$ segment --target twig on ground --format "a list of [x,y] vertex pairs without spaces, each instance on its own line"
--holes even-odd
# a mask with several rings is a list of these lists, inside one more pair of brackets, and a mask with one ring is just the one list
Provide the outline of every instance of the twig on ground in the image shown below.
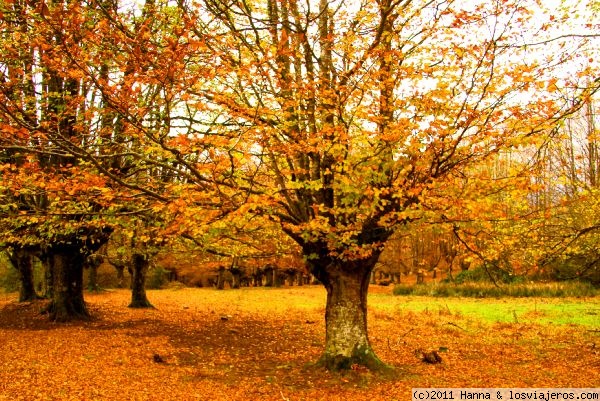
[[466,332],[467,330],[460,326],[452,322],[448,322],[445,324],[450,325],[456,327]]
[[406,336],[410,333],[416,329],[414,328],[412,328],[406,332],[401,336],[398,338],[400,339],[404,338]]
[[[399,346],[400,340],[405,337],[410,333],[416,329],[414,328],[412,328],[410,329],[402,335],[398,337],[398,341],[397,339],[396,344],[394,347],[394,348]],[[394,350],[393,349],[390,344],[390,340],[388,337],[387,341],[387,345],[390,350]]]

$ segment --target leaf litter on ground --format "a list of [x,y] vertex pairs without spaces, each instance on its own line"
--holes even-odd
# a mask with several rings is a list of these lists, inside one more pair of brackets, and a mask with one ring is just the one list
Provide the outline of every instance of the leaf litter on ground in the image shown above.
[[[85,294],[93,318],[90,322],[52,323],[39,313],[44,301],[18,304],[14,293],[0,296],[0,400],[285,400],[410,400],[410,389],[418,387],[599,387],[600,334],[586,326],[497,322],[491,323],[451,313],[446,310],[416,312],[389,306],[398,304],[403,299],[389,295],[390,289],[372,287],[377,294],[369,300],[369,331],[374,349],[384,361],[396,367],[394,377],[382,377],[358,366],[344,374],[331,373],[311,365],[319,358],[324,342],[324,312],[325,291],[319,286],[274,289],[252,288],[237,290],[187,289],[147,291],[156,309],[127,309],[130,292],[121,290]],[[443,363],[427,364],[422,362],[422,352],[439,352]]]

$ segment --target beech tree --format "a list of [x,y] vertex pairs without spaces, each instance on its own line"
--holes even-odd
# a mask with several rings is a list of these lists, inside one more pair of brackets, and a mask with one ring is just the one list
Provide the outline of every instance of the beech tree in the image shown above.
[[[189,75],[186,65],[192,57],[196,60],[204,47],[180,40],[181,24],[190,24],[190,20],[183,20],[179,9],[165,2],[149,0],[139,6],[109,1],[88,3],[65,1],[39,6],[13,3],[2,13],[4,54],[2,89],[4,103],[0,108],[3,130],[0,139],[3,165],[2,244],[15,249],[37,249],[40,257],[58,269],[72,269],[78,276],[85,257],[103,244],[114,227],[126,238],[133,276],[131,307],[151,307],[144,290],[145,276],[151,256],[173,235],[201,238],[207,243],[212,235],[204,223],[219,220],[242,204],[243,196],[226,190],[233,187],[231,169],[238,165],[229,153],[211,150],[221,146],[223,136],[213,135],[191,147],[180,133],[203,123],[187,112],[182,89]],[[78,307],[58,320],[87,316],[79,283],[76,292],[62,298],[78,297]],[[73,258],[53,264],[54,251],[60,247]],[[210,230],[220,235],[223,229]],[[52,275],[62,280],[63,274]],[[53,288],[66,287],[57,283]]]
[[85,31],[76,17],[81,10],[79,2],[62,2],[33,4],[19,1],[2,4],[1,33],[2,60],[0,70],[0,161],[0,194],[2,201],[0,208],[0,245],[13,249],[13,254],[39,257],[47,267],[51,300],[48,310],[52,320],[85,319],[89,317],[83,297],[83,266],[86,257],[105,243],[112,230],[113,219],[121,207],[121,193],[79,156],[83,150],[98,152],[97,141],[98,135],[93,114],[88,109],[94,102],[89,81],[72,69],[68,50],[73,53],[83,50],[77,42]]
[[[367,293],[370,274],[386,241],[398,226],[418,217],[430,192],[442,189],[449,173],[457,172],[506,148],[517,146],[548,130],[579,106],[591,90],[581,90],[576,105],[560,100],[560,87],[569,84],[553,76],[553,69],[570,61],[567,49],[549,57],[530,58],[522,41],[545,35],[553,24],[540,24],[531,10],[539,9],[539,3],[495,2],[468,6],[449,1],[401,1],[381,0],[374,2],[271,0],[260,2],[206,0],[201,3],[180,3],[188,15],[195,15],[197,38],[206,38],[205,31],[228,39],[207,45],[215,69],[208,80],[201,76],[186,92],[191,98],[203,100],[203,113],[214,115],[212,130],[254,145],[236,149],[260,167],[257,178],[240,177],[238,184],[245,183],[252,212],[267,215],[301,246],[313,273],[327,289],[325,352],[319,363],[335,371],[358,364],[377,369],[385,367],[370,347],[367,330]],[[589,43],[585,37],[575,43],[583,53]]]

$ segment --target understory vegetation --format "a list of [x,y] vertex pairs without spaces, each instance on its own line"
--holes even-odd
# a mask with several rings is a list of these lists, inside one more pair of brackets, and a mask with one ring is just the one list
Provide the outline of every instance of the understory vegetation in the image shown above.
[[405,295],[443,297],[471,297],[482,298],[517,297],[591,297],[600,295],[600,289],[589,281],[577,280],[543,280],[521,275],[512,275],[500,270],[485,269],[481,267],[470,270],[466,270],[453,277],[448,277],[442,280],[429,282],[416,285],[402,283],[395,285],[393,291],[394,295]]
[[491,283],[481,282],[468,282],[459,284],[446,282],[442,283],[432,283],[420,285],[415,285],[399,284],[395,286],[393,291],[395,295],[411,295],[441,297],[475,297],[479,298],[502,297],[588,297],[600,295],[600,291],[589,283],[575,281],[571,282],[538,282],[516,283],[497,285]]

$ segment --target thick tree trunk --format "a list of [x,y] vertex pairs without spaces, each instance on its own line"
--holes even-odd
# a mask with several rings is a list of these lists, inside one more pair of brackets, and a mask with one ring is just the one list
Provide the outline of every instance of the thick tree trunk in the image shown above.
[[289,286],[293,286],[297,279],[296,278],[296,274],[298,274],[294,271],[287,273],[287,278],[288,284]]
[[35,290],[33,271],[32,257],[33,257],[32,253],[25,249],[15,249],[10,255],[10,260],[14,267],[18,272],[20,282],[19,297],[19,302],[25,302],[34,300],[39,298]]
[[87,320],[90,316],[86,307],[83,296],[83,265],[85,257],[82,253],[80,247],[76,245],[55,245],[49,252],[49,260],[52,276],[52,301],[48,308],[50,319],[54,321],[63,322],[73,320]]
[[325,321],[326,325],[326,339],[324,352],[317,364],[333,371],[350,369],[354,365],[364,366],[374,371],[389,371],[393,369],[385,364],[376,356],[369,342],[367,326],[367,296],[371,274],[378,255],[359,261],[344,261],[328,258],[317,264],[313,264],[311,271],[327,289],[327,297]]
[[146,255],[138,254],[134,254],[132,258],[133,265],[131,285],[132,295],[131,302],[129,307],[134,308],[151,308],[153,307],[147,298],[145,287],[146,277],[149,267],[149,260]]
[[282,282],[286,280],[283,277],[283,273],[275,269],[273,271],[273,275],[272,286],[275,287],[280,287],[282,286]]
[[231,271],[232,277],[233,275],[232,288],[235,289],[239,289],[241,285],[241,273],[239,269],[232,269]]
[[367,295],[371,269],[365,268],[358,268],[348,271],[341,268],[331,272],[322,280],[327,290],[326,318],[326,338],[325,351],[318,363],[331,370],[339,370],[350,369],[354,364],[368,367],[373,370],[380,370],[386,366],[375,354],[371,347],[368,337],[367,326]]
[[35,290],[33,271],[32,259],[31,255],[27,255],[21,260],[21,264],[19,267],[19,274],[21,283],[19,293],[19,302],[31,301],[38,298],[37,294]]

